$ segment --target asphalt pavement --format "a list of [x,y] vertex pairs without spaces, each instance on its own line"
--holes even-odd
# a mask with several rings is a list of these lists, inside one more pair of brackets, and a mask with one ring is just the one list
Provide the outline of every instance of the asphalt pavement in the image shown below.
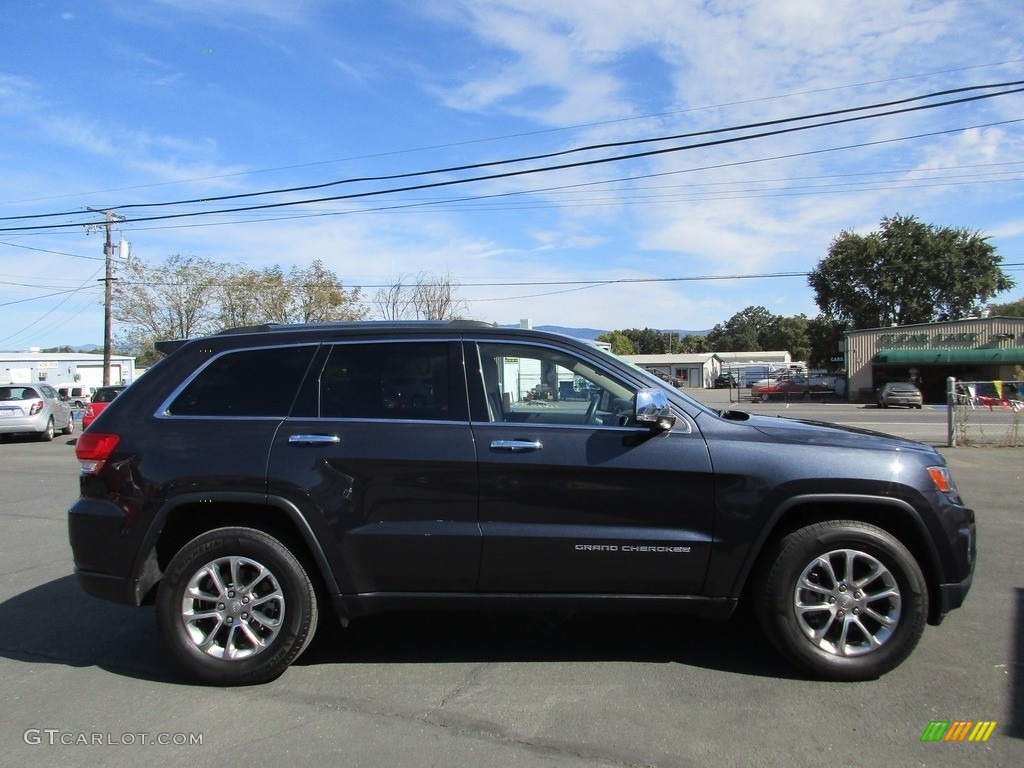
[[[0,442],[0,680],[0,764],[7,766],[286,765],[290,768],[348,766],[550,766],[989,766],[1024,766],[1024,617],[1022,449],[942,448],[965,500],[978,512],[979,565],[967,603],[938,627],[928,627],[915,653],[900,668],[875,682],[840,684],[807,680],[782,661],[745,616],[721,624],[672,615],[500,614],[393,615],[363,619],[345,630],[330,627],[279,681],[252,688],[220,689],[191,685],[172,666],[157,637],[153,611],[113,605],[84,595],[73,578],[64,512],[78,491],[72,439],[60,437],[52,443]],[[928,412],[880,413],[849,404],[748,404],[750,411],[860,423],[884,416],[886,431],[934,428]],[[996,722],[987,742],[922,742],[931,722]],[[719,395],[703,392],[716,408]]]

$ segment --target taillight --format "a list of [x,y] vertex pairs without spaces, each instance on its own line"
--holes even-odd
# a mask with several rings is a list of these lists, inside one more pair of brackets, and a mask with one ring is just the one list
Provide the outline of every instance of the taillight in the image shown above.
[[80,465],[81,473],[85,475],[96,475],[113,453],[120,440],[119,435],[106,433],[93,433],[86,431],[81,434],[76,443],[75,453]]
[[31,404],[29,415],[33,416],[41,412],[45,406],[44,400],[37,400]]
[[83,416],[91,419],[94,418],[94,413],[92,404],[89,404],[86,408]]

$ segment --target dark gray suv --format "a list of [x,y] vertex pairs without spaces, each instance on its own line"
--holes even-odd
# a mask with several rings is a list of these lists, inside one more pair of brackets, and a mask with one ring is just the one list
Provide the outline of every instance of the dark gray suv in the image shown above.
[[974,513],[962,503],[941,455],[923,444],[820,424],[708,409],[673,387],[583,341],[556,335],[462,321],[449,323],[365,323],[258,327],[158,345],[165,357],[106,408],[78,441],[82,494],[69,510],[70,538],[79,582],[92,595],[135,605],[155,603],[160,632],[171,655],[195,678],[218,684],[258,683],[279,676],[310,642],[323,611],[333,611],[343,623],[373,612],[404,609],[661,610],[728,618],[741,601],[749,601],[770,641],[805,673],[834,680],[863,680],[891,671],[909,655],[925,628],[962,603],[971,583],[976,551]]

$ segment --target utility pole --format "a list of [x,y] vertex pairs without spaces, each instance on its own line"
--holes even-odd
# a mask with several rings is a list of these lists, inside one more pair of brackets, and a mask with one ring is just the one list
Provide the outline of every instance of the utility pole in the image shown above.
[[[87,231],[93,231],[101,226],[105,227],[105,241],[104,245],[105,265],[105,277],[99,280],[105,284],[104,297],[104,332],[103,355],[103,386],[110,386],[110,377],[112,350],[112,319],[111,312],[113,272],[113,251],[112,230],[114,223],[123,219],[109,210],[105,210],[105,223],[101,225],[86,225]],[[99,212],[95,209],[89,208],[90,211]]]

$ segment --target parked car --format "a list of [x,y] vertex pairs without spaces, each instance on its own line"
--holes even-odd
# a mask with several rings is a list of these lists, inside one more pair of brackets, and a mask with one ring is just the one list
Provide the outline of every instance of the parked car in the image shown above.
[[96,388],[91,386],[72,385],[57,386],[57,390],[74,408],[83,408],[89,403]]
[[122,391],[126,388],[126,385],[112,385],[97,388],[93,396],[90,403],[85,409],[82,419],[82,428],[86,429],[104,408]]
[[738,382],[735,376],[731,373],[721,373],[714,379],[714,388],[718,389],[721,388],[734,388],[738,387]]
[[[333,613],[343,624],[380,611],[441,609],[677,611],[724,619],[748,599],[766,637],[805,674],[836,680],[865,680],[887,673],[909,656],[925,628],[963,603],[972,581],[976,555],[975,515],[960,498],[943,458],[933,447],[870,432],[711,408],[587,342],[543,332],[459,320],[451,323],[343,323],[238,329],[199,339],[157,343],[165,357],[112,401],[76,442],[81,494],[67,514],[76,577],[88,594],[132,605],[155,603],[159,631],[171,657],[194,678],[213,684],[253,684],[275,679],[305,650],[320,620]],[[391,409],[383,382],[411,373],[430,379],[431,399],[420,408]],[[528,400],[539,380],[585,382],[590,399]]]
[[799,374],[787,374],[772,379],[756,381],[751,387],[751,398],[766,401],[775,398],[798,397],[809,398],[814,394],[827,394],[833,391],[831,387],[821,379],[809,378]]
[[887,382],[878,391],[877,398],[878,406],[882,408],[893,406],[900,406],[921,409],[923,405],[923,399],[921,391],[911,382]]
[[74,432],[74,421],[72,409],[65,398],[52,387],[44,383],[29,385],[12,383],[0,386],[0,438],[15,434],[30,434],[42,441],[51,441],[57,429],[68,436]]

